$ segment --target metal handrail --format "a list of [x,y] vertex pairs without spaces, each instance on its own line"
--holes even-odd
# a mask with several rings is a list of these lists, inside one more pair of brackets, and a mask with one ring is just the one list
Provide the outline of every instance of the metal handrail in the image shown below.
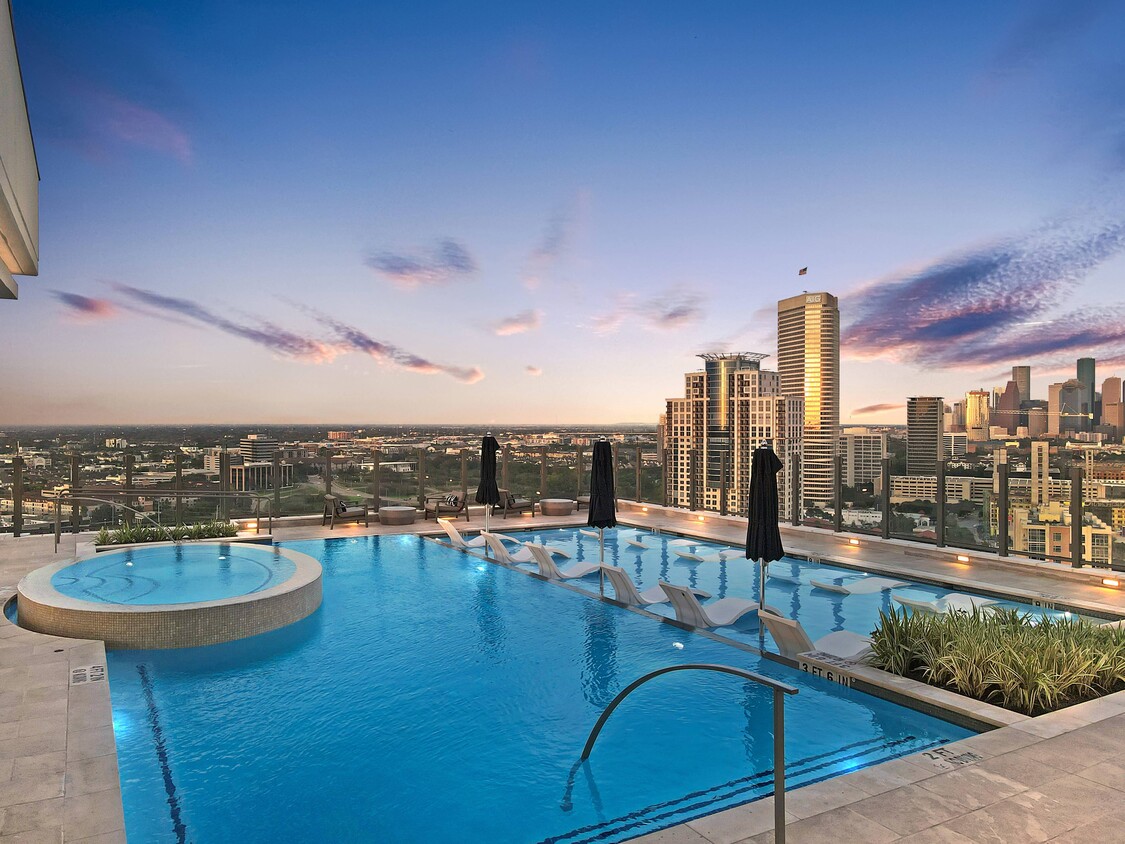
[[140,516],[165,532],[169,540],[175,543],[177,541],[168,528],[153,519],[145,513],[120,502],[88,496],[78,497],[55,495],[54,522],[54,552],[57,553],[61,538],[61,510],[63,503],[72,503],[76,501],[92,501],[119,507]]
[[587,739],[578,764],[587,760],[604,725],[617,706],[638,687],[659,676],[677,671],[692,670],[702,670],[728,674],[750,680],[770,688],[773,694],[772,707],[774,734],[774,829],[776,844],[785,844],[785,774],[784,751],[784,695],[794,695],[799,693],[798,688],[751,671],[721,664],[682,664],[661,668],[644,675],[628,685],[613,699],[600,716]]

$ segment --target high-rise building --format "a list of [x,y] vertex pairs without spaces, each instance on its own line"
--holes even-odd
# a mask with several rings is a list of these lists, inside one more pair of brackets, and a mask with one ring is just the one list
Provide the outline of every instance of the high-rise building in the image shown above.
[[1012,376],[1011,380],[1015,381],[1019,392],[1019,396],[1021,404],[1031,400],[1031,390],[1030,386],[1031,378],[1031,366],[1012,366]]
[[39,172],[20,68],[10,2],[0,9],[0,145],[0,170],[3,186],[0,190],[0,299],[18,299],[18,283],[12,276],[38,274],[39,254]]
[[866,428],[844,428],[840,438],[840,453],[843,465],[843,485],[853,487],[873,481],[881,475],[881,461],[887,453],[887,436],[885,432],[875,433]]
[[1096,411],[1095,396],[1096,362],[1094,358],[1078,358],[1077,363],[1077,379],[1083,386],[1082,406],[1079,411],[1085,416],[1081,421],[1081,427],[1074,429],[1083,431],[1092,429],[1095,419],[1094,415]]
[[1048,391],[1048,435],[1054,437],[1064,437],[1086,429],[1085,422],[1089,421],[1083,407],[1085,403],[1085,385],[1077,379],[1069,379],[1068,381],[1051,384]]
[[802,500],[823,504],[833,498],[833,465],[839,439],[840,382],[840,317],[837,297],[825,292],[803,294],[778,301],[778,362],[781,395],[803,398],[804,424],[800,478]]
[[693,493],[695,506],[716,511],[721,509],[724,464],[726,468],[727,512],[742,512],[746,507],[753,450],[764,442],[770,443],[784,464],[778,479],[780,503],[786,513],[791,493],[790,480],[793,467],[800,455],[804,402],[798,397],[781,396],[779,373],[760,370],[761,353],[702,354],[705,370],[685,374],[685,397],[667,399],[663,437],[669,465],[668,496],[672,506],[691,506]]
[[1125,435],[1125,420],[1122,387],[1122,379],[1114,375],[1104,380],[1102,388],[1102,424],[1114,427],[1113,437],[1118,439]]
[[967,393],[965,399],[965,427],[969,441],[976,442],[989,441],[990,415],[990,393],[982,389]]
[[1032,507],[1037,507],[1047,503],[1050,499],[1049,488],[1050,473],[1049,468],[1049,442],[1037,440],[1031,443],[1030,468],[1030,502]]
[[278,440],[262,434],[248,434],[241,439],[239,452],[246,463],[271,461],[279,448]]
[[1009,435],[1015,434],[1017,429],[1020,425],[1020,394],[1016,380],[1009,380],[1000,398],[996,408],[997,417],[993,424],[1003,427]]
[[944,442],[944,456],[948,459],[953,459],[965,456],[968,450],[968,441],[967,434],[960,432],[945,432],[943,436]]
[[936,475],[938,461],[942,458],[944,450],[943,424],[944,410],[944,400],[939,397],[920,396],[907,398],[907,470],[909,475]]
[[966,431],[965,422],[965,401],[956,401],[952,404],[951,413],[951,431],[962,432]]

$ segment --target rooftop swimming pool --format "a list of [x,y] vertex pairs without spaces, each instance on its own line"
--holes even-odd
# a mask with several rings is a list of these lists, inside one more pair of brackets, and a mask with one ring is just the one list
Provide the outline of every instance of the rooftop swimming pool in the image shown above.
[[[878,624],[880,611],[904,609],[893,596],[914,600],[932,601],[951,592],[969,593],[894,576],[905,585],[866,594],[843,594],[814,586],[811,580],[836,584],[853,584],[864,578],[864,573],[851,568],[790,557],[769,564],[766,586],[766,603],[785,616],[799,620],[812,640],[842,630],[868,636]],[[733,546],[620,526],[605,533],[605,562],[625,569],[639,587],[655,586],[659,580],[711,592],[712,598],[737,597],[758,601],[759,592],[759,565],[740,556],[726,561],[693,561],[678,555],[677,551],[707,558]],[[523,531],[509,534],[522,540],[548,544],[569,552],[573,561],[598,561],[599,540],[574,528]],[[994,599],[992,606],[1017,609],[1037,617],[1060,617],[1070,613],[1011,600]],[[717,628],[717,634],[757,647],[761,644],[755,620],[751,629]],[[586,591],[598,592],[597,574],[568,582]],[[669,603],[646,606],[647,611],[673,619],[676,614]],[[766,649],[777,652],[767,632],[764,641]],[[607,580],[606,594],[613,597],[613,591]],[[533,570],[532,563],[519,567]],[[640,542],[646,549],[628,543]],[[1106,620],[1090,617],[1096,623]],[[559,560],[564,565],[572,561]]]
[[[616,693],[643,673],[672,664],[710,661],[750,669],[799,687],[786,702],[787,771],[791,787],[965,737],[961,727],[786,667],[772,660],[406,534],[284,543],[322,561],[324,605],[314,615],[278,631],[230,643],[172,651],[115,651],[107,654],[128,836],[135,842],[237,841],[508,842],[616,842],[767,795],[772,789],[771,693],[766,688],[728,676],[691,671],[665,675],[635,691],[610,718],[588,763],[574,768],[589,730]],[[726,588],[753,589],[745,565],[727,564]]]
[[213,601],[260,592],[284,582],[294,574],[296,567],[293,561],[278,553],[273,546],[221,543],[163,545],[103,553],[62,568],[51,577],[51,586],[64,596],[103,604],[158,605]]

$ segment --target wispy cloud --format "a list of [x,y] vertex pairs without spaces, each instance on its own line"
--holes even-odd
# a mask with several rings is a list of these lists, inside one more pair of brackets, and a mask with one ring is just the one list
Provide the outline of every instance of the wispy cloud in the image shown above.
[[507,336],[524,333],[538,329],[541,325],[543,313],[539,310],[529,309],[509,317],[503,318],[492,326],[492,332],[498,336]]
[[536,377],[541,376],[543,371],[540,367],[532,365],[528,365],[525,369],[526,374],[530,376]]
[[411,254],[385,251],[372,255],[365,260],[365,265],[377,273],[386,277],[401,287],[411,289],[421,286],[447,283],[458,278],[468,276],[476,272],[477,265],[473,257],[463,245],[451,238],[442,238],[433,247]]
[[420,374],[445,374],[470,385],[484,379],[484,374],[478,366],[463,367],[437,363],[403,349],[391,343],[375,339],[359,329],[323,314],[317,314],[316,318],[324,325],[332,329],[346,349],[368,355],[380,362],[394,365]]
[[1110,4],[1105,0],[1066,0],[1066,2],[1040,2],[1037,8],[1020,22],[1000,45],[993,63],[993,75],[1004,77],[1026,72],[1036,64],[1041,62],[1068,39],[1089,28]]
[[855,409],[851,412],[850,416],[861,416],[905,409],[906,404],[879,403],[865,406]]
[[355,327],[310,308],[303,309],[319,323],[330,330],[330,337],[321,338],[295,332],[269,321],[237,322],[193,301],[123,284],[113,284],[114,289],[121,295],[142,307],[147,314],[180,322],[184,320],[199,327],[210,328],[251,342],[281,357],[311,363],[327,363],[344,354],[351,353],[365,354],[381,362],[421,374],[445,374],[465,383],[475,383],[485,376],[478,367],[454,366],[435,362],[390,343],[376,339]]
[[627,323],[634,322],[647,329],[671,331],[686,327],[698,321],[703,314],[701,294],[691,291],[671,291],[653,298],[643,297],[633,293],[624,294],[618,297],[614,306],[609,310],[594,316],[591,321],[594,332],[602,334],[614,333]]
[[523,285],[530,290],[537,289],[558,261],[564,257],[570,249],[585,216],[589,200],[588,191],[580,191],[572,201],[557,208],[549,217],[538,242],[527,258],[523,272]]
[[70,318],[85,322],[102,320],[114,317],[120,312],[114,303],[107,299],[87,297],[82,295],[55,290],[51,294],[65,306],[67,314]]
[[1090,352],[1119,341],[1122,323],[1115,307],[1051,317],[1050,312],[1067,291],[1098,265],[1125,249],[1125,223],[1114,221],[1065,220],[1052,222],[1029,234],[1003,240],[943,259],[917,270],[873,282],[846,296],[842,311],[852,316],[842,335],[842,348],[851,357],[889,359],[929,366],[976,368],[1081,350]]

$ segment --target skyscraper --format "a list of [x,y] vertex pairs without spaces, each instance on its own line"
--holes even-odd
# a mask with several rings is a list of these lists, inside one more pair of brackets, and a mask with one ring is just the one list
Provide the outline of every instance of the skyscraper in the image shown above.
[[1102,390],[1102,424],[1111,426],[1115,429],[1114,436],[1120,439],[1125,433],[1125,416],[1122,415],[1122,411],[1125,406],[1122,401],[1123,397],[1122,388],[1122,379],[1115,376],[1104,379]]
[[704,370],[685,374],[685,397],[668,399],[663,420],[663,442],[669,464],[668,497],[672,506],[690,506],[693,502],[702,509],[721,510],[724,464],[726,468],[727,512],[739,512],[744,509],[749,488],[752,453],[763,441],[771,443],[784,465],[778,480],[780,502],[785,513],[790,493],[789,479],[793,463],[800,453],[803,411],[801,398],[781,396],[778,373],[760,369],[760,361],[767,355],[748,353],[703,354]]
[[840,438],[840,453],[843,458],[843,485],[853,487],[873,481],[880,476],[883,457],[887,454],[887,433],[872,433],[868,428],[844,428]]
[[1082,383],[1084,389],[1082,401],[1081,413],[1085,415],[1078,430],[1091,430],[1094,419],[1092,415],[1096,413],[1095,396],[1096,362],[1094,358],[1078,358],[1077,363],[1077,380]]
[[1049,444],[1044,441],[1033,441],[1031,445],[1030,466],[1030,506],[1037,507],[1049,502],[1049,483],[1050,479],[1049,462]]
[[965,426],[969,441],[978,441],[983,442],[989,440],[990,416],[990,393],[982,389],[967,393],[965,399]]
[[944,450],[943,425],[944,405],[942,397],[908,397],[907,406],[907,470],[909,475],[936,475],[938,461],[942,458]]
[[1020,394],[1016,380],[1009,380],[1000,398],[996,409],[997,417],[994,424],[1004,427],[1009,435],[1015,434],[1020,424]]
[[1031,366],[1012,366],[1012,380],[1015,381],[1019,392],[1019,397],[1021,404],[1031,400],[1030,388],[1031,370]]
[[1086,429],[1084,423],[1089,421],[1086,412],[1082,409],[1085,402],[1085,385],[1076,378],[1049,385],[1048,414],[1048,434],[1053,437],[1062,437]]
[[839,380],[840,334],[838,298],[825,292],[803,294],[778,301],[778,358],[781,395],[802,397],[804,402],[804,422],[801,475],[802,499],[822,504],[833,498],[833,460],[838,449],[840,384]]

